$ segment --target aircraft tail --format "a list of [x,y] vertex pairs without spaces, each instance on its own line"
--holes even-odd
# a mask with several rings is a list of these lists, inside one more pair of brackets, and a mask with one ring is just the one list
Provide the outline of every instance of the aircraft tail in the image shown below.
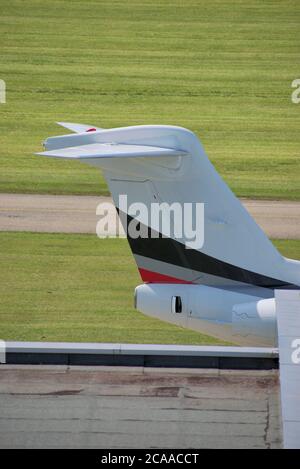
[[[45,141],[46,152],[40,154],[49,157],[79,159],[102,170],[108,184],[123,224],[127,227],[131,224],[144,235],[137,237],[128,231],[128,239],[142,277],[145,282],[165,283],[191,283],[229,287],[235,285],[261,287],[271,289],[288,286],[293,280],[286,269],[284,259],[224,182],[208,159],[200,142],[194,134],[186,129],[173,126],[136,126],[104,130],[98,130],[50,138]],[[179,237],[167,232],[167,228],[161,228],[148,217],[153,204],[158,205],[157,211],[163,206],[174,214],[174,203],[182,207],[189,206],[196,203],[204,204],[204,213],[203,244],[191,248],[190,240],[184,231]],[[148,210],[131,210],[137,203],[143,206]],[[123,198],[119,196],[126,196],[126,205]],[[195,236],[200,233],[194,229]],[[162,217],[166,213],[162,210]]]

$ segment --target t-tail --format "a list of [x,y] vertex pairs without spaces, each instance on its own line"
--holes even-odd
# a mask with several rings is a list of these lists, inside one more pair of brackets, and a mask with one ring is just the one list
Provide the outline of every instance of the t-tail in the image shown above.
[[46,151],[38,154],[49,157],[81,160],[102,170],[127,235],[129,243],[144,283],[136,288],[135,301],[137,309],[149,315],[241,344],[271,344],[277,342],[274,289],[283,288],[287,289],[300,287],[300,262],[287,259],[281,255],[221,178],[207,157],[200,142],[194,133],[181,127],[148,125],[110,129],[106,130],[91,126],[67,123],[62,125],[78,133],[48,138],[44,143]]

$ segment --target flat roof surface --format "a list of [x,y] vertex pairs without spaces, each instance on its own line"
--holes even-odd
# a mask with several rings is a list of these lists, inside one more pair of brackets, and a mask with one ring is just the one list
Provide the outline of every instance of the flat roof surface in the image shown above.
[[265,371],[236,371],[213,369],[193,369],[126,367],[83,367],[24,365],[0,365],[0,448],[210,448],[277,448],[282,446],[278,370]]

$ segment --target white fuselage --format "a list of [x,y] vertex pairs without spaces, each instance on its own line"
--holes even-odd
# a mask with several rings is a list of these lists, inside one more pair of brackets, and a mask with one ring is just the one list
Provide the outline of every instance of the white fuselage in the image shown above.
[[[277,337],[275,303],[274,297],[264,298],[258,295],[265,294],[270,294],[263,289],[252,287],[240,288],[235,291],[202,285],[158,284],[150,283],[138,286],[135,291],[135,300],[136,308],[145,314],[180,326],[189,328],[227,341],[245,345],[276,345]],[[180,312],[176,312],[172,303],[173,297],[180,297],[182,307]]]

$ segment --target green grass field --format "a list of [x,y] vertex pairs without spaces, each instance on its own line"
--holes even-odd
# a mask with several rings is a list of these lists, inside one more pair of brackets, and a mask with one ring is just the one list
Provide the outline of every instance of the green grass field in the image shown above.
[[[217,344],[221,342],[213,338],[147,317],[133,309],[133,295],[134,287],[141,282],[126,240],[122,239],[99,239],[92,235],[70,235],[0,232],[0,260],[2,267],[0,271],[0,338],[7,340],[62,341],[195,344]],[[300,241],[281,241],[274,242],[285,256],[300,259]]]
[[45,137],[65,132],[54,125],[55,121],[81,122],[106,127],[151,123],[174,124],[188,127],[200,136],[212,161],[238,196],[273,198],[300,199],[299,169],[300,107],[291,102],[291,82],[299,76],[300,32],[300,3],[296,0],[275,1],[251,0],[247,1],[161,0],[96,1],[68,0],[13,0],[1,3],[0,32],[0,78],[7,82],[7,104],[0,104],[1,159],[0,192],[103,194],[108,191],[97,171],[77,163],[60,162],[33,156],[33,152],[41,150],[40,143]]

